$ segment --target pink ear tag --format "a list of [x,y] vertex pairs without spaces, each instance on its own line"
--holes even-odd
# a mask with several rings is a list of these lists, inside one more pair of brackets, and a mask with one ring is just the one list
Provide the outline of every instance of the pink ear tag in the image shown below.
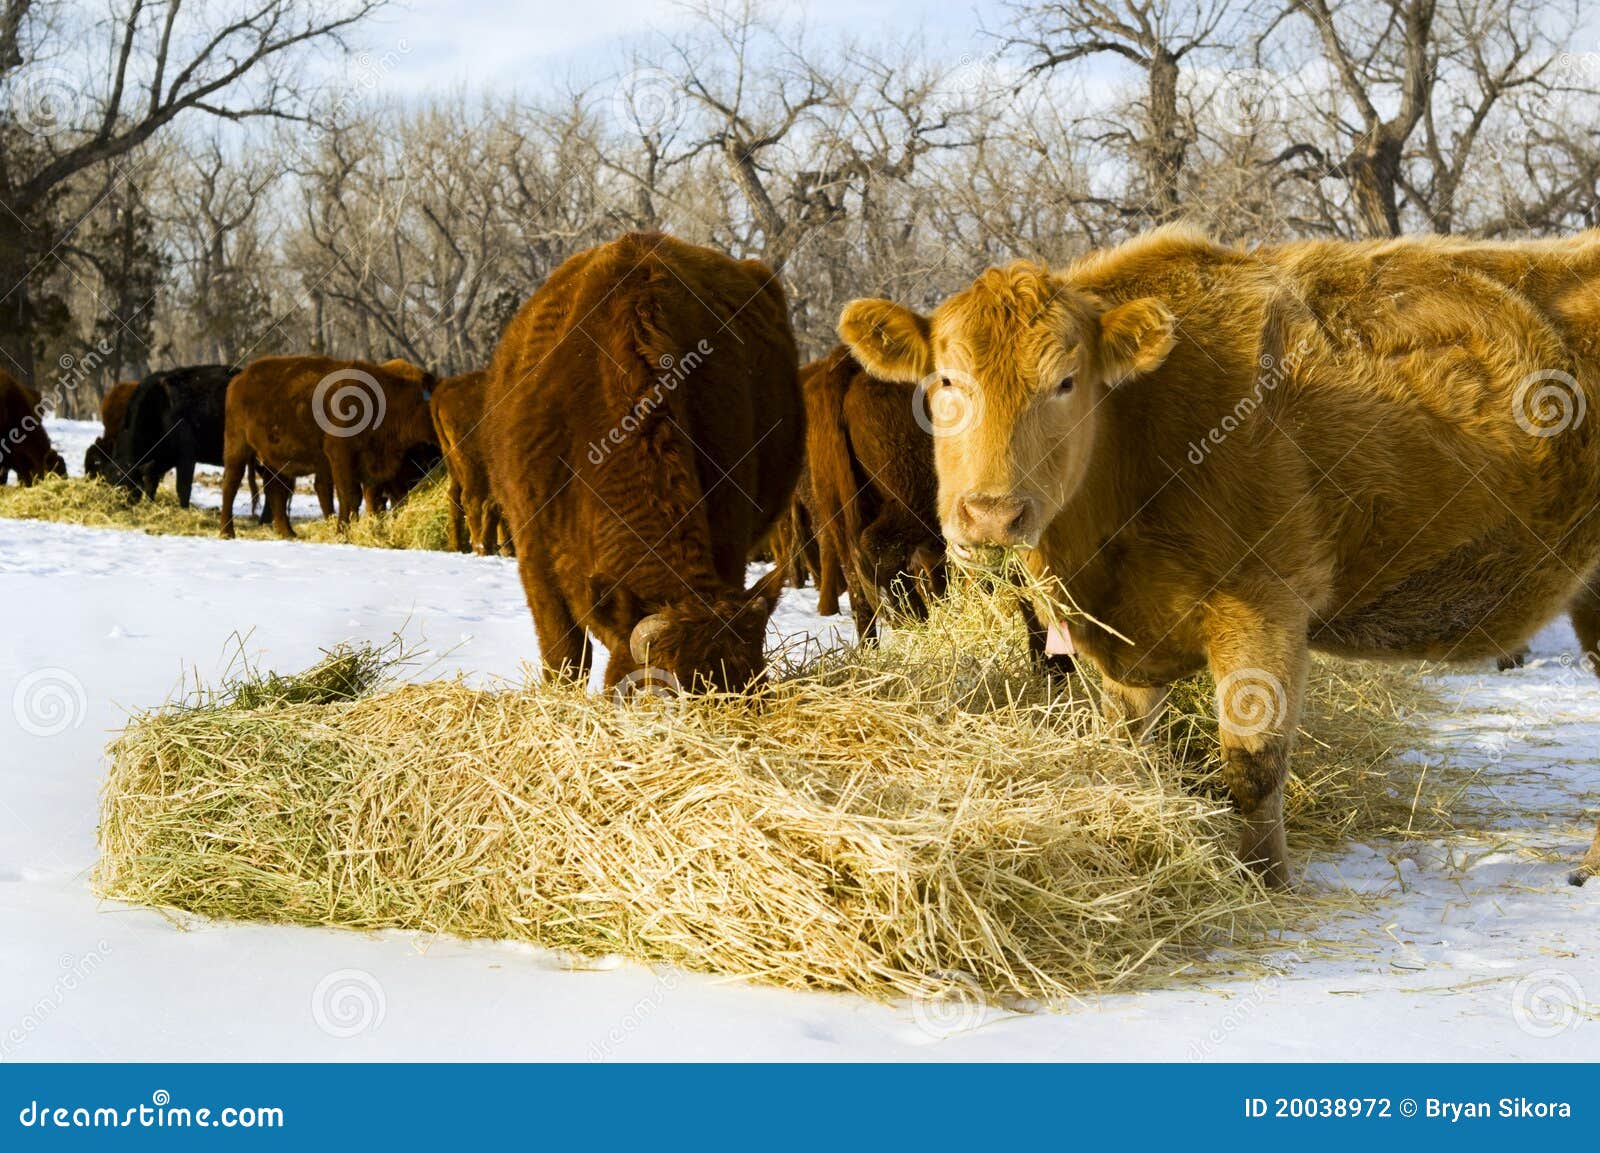
[[1048,629],[1045,650],[1046,655],[1075,655],[1075,648],[1069,632],[1065,624],[1060,622],[1050,624]]

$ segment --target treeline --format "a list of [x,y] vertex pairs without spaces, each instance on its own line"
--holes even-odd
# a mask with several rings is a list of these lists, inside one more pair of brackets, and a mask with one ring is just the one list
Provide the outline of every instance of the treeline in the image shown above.
[[[1589,31],[1578,8],[1515,0],[1087,0],[1017,4],[975,38],[985,51],[951,60],[919,45],[885,47],[810,34],[798,19],[752,2],[714,0],[671,33],[649,37],[614,77],[574,90],[380,100],[404,78],[412,46],[402,41],[353,55],[342,83],[315,91],[294,84],[293,53],[305,42],[334,43],[374,6],[255,0],[235,5],[257,20],[254,65],[165,120],[162,101],[84,87],[41,104],[36,79],[46,36],[26,16],[8,54],[0,10],[0,82],[13,90],[0,112],[0,202],[31,222],[21,241],[0,222],[0,270],[27,268],[0,311],[0,352],[47,391],[56,382],[64,410],[86,414],[108,384],[162,366],[301,350],[380,359],[400,355],[449,374],[485,363],[507,316],[565,256],[628,228],[661,228],[780,267],[807,355],[826,349],[841,304],[874,293],[928,305],[986,264],[1022,255],[1056,261],[1160,223],[1188,219],[1226,239],[1383,235],[1430,230],[1512,237],[1574,230],[1594,223],[1600,177],[1600,56],[1575,47]],[[163,52],[148,10],[177,11],[176,3],[133,5],[121,34],[146,82]],[[198,71],[211,77],[248,56],[235,45]],[[35,202],[16,199],[53,170],[65,173]],[[273,47],[289,28],[306,39]]]

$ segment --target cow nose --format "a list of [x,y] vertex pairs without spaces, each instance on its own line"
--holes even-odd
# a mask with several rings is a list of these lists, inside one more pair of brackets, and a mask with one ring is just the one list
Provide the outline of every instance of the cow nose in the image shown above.
[[1025,542],[1033,533],[1034,505],[1029,499],[1012,496],[997,496],[978,493],[968,493],[961,498],[958,504],[960,526],[973,544],[1011,545]]

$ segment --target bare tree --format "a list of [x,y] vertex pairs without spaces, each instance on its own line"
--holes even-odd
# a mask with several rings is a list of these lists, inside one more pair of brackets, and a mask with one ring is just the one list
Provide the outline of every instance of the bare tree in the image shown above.
[[[1302,20],[1311,30],[1337,86],[1333,92],[1313,92],[1302,102],[1307,115],[1273,162],[1291,166],[1304,180],[1338,180],[1349,190],[1357,229],[1366,236],[1397,236],[1404,228],[1403,211],[1412,206],[1424,227],[1443,232],[1455,231],[1462,217],[1459,196],[1483,134],[1494,129],[1497,115],[1518,109],[1512,98],[1525,91],[1552,92],[1557,30],[1550,5],[1526,0],[1293,0],[1283,16]],[[1567,9],[1568,26],[1576,20],[1576,9]]]
[[[288,65],[299,48],[334,41],[384,2],[380,0],[237,0],[207,4],[170,0],[119,0],[106,21],[69,7],[26,0],[5,0],[0,13],[0,84],[10,116],[0,126],[0,267],[0,352],[25,378],[33,375],[28,278],[59,238],[48,217],[48,201],[69,179],[123,157],[190,110],[234,121],[292,115],[299,86]],[[58,62],[71,52],[92,54],[103,48],[110,63],[100,90],[63,92],[65,73]],[[99,70],[84,68],[77,76],[99,75]]]
[[1041,4],[1014,4],[1008,44],[1025,52],[1030,76],[1046,75],[1073,62],[1108,56],[1130,63],[1142,76],[1145,93],[1133,106],[1134,120],[1108,123],[1100,130],[1101,139],[1118,141],[1137,167],[1138,183],[1123,212],[1137,221],[1161,222],[1177,218],[1184,211],[1187,157],[1194,140],[1194,127],[1182,95],[1182,69],[1198,54],[1217,48],[1234,13],[1229,0],[1052,0]]

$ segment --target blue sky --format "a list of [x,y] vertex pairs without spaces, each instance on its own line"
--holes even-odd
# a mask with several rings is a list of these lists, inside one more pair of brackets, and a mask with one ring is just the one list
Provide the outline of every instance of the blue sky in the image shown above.
[[[362,37],[370,51],[381,54],[405,40],[404,65],[393,72],[385,88],[401,91],[518,87],[531,90],[572,80],[581,83],[617,73],[630,45],[639,42],[648,29],[670,29],[686,20],[683,9],[669,0],[413,0],[390,9],[366,29]],[[993,44],[978,33],[981,26],[999,27],[1005,16],[999,0],[938,3],[928,0],[791,0],[790,11],[800,11],[821,40],[843,32],[875,44],[922,36],[931,50],[957,57],[968,50],[989,51]]]

